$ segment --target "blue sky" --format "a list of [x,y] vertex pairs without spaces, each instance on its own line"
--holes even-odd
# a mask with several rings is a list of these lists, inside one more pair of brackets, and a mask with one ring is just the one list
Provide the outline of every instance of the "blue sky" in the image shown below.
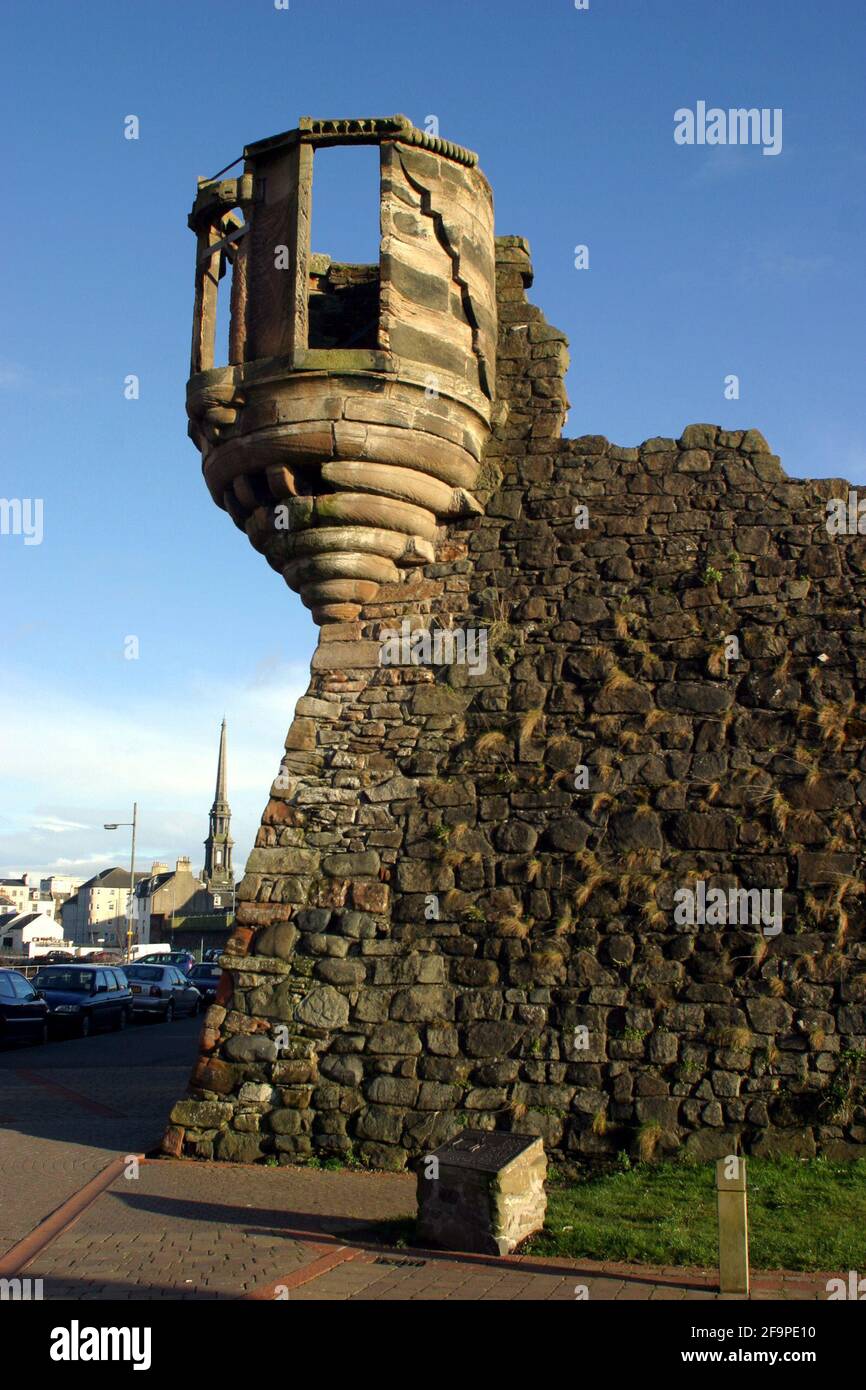
[[[2,20],[0,95],[7,181],[0,381],[0,496],[44,499],[44,542],[0,535],[0,577],[5,637],[0,688],[0,871],[58,868],[83,874],[126,857],[127,841],[99,828],[140,802],[142,860],[187,853],[200,865],[221,716],[229,718],[229,784],[239,865],[248,851],[317,636],[308,613],[208,498],[185,426],[194,243],[185,223],[198,175],[215,173],[252,141],[295,125],[298,117],[407,113],[418,125],[437,115],[442,135],[475,149],[495,191],[498,233],[528,236],[537,273],[532,298],[571,339],[569,434],[600,433],[625,445],[699,421],[760,428],[791,474],[866,480],[863,372],[866,7],[858,0],[594,1],[582,12],[569,0],[407,0],[398,7],[296,0],[283,12],[269,0],[88,0],[88,4],[5,2]],[[783,151],[675,145],[674,110],[697,104],[783,109]],[[351,208],[368,192],[368,164],[343,161],[317,183],[313,249],[372,260],[371,238]],[[740,376],[740,400],[724,399],[724,377]],[[574,270],[575,245],[589,245],[590,269]],[[126,115],[140,117],[140,139],[122,138]],[[124,399],[124,377],[140,377],[140,400]],[[139,638],[139,660],[123,659],[126,636]]]

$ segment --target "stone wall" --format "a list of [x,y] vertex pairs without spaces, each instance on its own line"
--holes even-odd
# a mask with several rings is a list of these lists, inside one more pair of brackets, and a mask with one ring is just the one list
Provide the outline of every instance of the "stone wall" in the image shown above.
[[[552,1152],[573,1161],[687,1153],[703,1158],[733,1150],[850,1156],[866,1152],[861,1056],[866,1042],[866,947],[863,936],[863,807],[866,800],[866,537],[827,534],[825,500],[848,493],[845,482],[789,480],[760,433],[692,424],[681,436],[623,449],[598,436],[562,440],[567,342],[525,298],[532,271],[524,241],[497,240],[499,343],[496,424],[478,488],[485,514],[441,528],[435,561],[382,588],[356,621],[325,628],[238,896],[238,925],[227,949],[221,1002],[208,1011],[189,1098],[176,1104],[163,1144],[168,1152],[247,1161],[340,1156],[395,1170],[468,1125],[540,1134]],[[486,632],[488,668],[380,665],[381,634],[409,617],[412,629],[432,623]],[[683,922],[675,894],[698,885],[780,892],[781,926]]]

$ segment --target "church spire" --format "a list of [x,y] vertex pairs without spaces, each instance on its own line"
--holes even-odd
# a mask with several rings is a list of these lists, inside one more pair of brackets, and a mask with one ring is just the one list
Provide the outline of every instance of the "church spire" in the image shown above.
[[232,865],[232,849],[234,843],[230,835],[231,812],[228,801],[227,792],[226,722],[224,717],[221,725],[215,797],[209,816],[209,833],[205,843],[205,858],[203,877],[209,890],[218,896],[231,891],[234,880]]
[[227,804],[226,775],[226,721],[224,716],[221,727],[215,796],[215,804]]

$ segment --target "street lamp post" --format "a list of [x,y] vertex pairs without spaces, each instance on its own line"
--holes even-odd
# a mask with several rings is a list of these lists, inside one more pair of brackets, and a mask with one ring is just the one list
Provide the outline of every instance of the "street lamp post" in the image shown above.
[[135,888],[134,879],[135,851],[137,823],[137,801],[133,806],[133,817],[131,822],[117,823],[104,823],[104,827],[107,831],[131,826],[131,832],[130,889],[128,899],[128,921],[126,937],[126,958],[129,959],[131,948],[133,932],[133,915],[134,893]]

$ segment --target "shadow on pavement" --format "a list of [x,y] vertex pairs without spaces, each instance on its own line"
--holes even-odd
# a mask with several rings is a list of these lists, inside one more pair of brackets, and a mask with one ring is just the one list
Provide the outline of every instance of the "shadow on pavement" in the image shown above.
[[122,1032],[101,1032],[87,1038],[56,1039],[43,1046],[17,1046],[0,1049],[0,1130],[63,1144],[107,1147],[112,1152],[150,1147],[160,1140],[172,1105],[186,1093],[188,1080],[197,1056],[201,1019],[193,1016],[170,1024],[136,1023]]
[[259,1235],[265,1232],[283,1236],[289,1240],[321,1240],[323,1236],[342,1242],[369,1248],[373,1253],[390,1256],[396,1261],[422,1259],[427,1262],[471,1263],[473,1267],[495,1270],[500,1273],[517,1270],[523,1274],[531,1274],[576,1277],[591,1280],[627,1280],[630,1284],[694,1289],[694,1282],[682,1282],[673,1274],[664,1274],[656,1269],[648,1269],[645,1275],[631,1268],[627,1274],[565,1261],[554,1265],[528,1255],[518,1259],[435,1250],[406,1244],[395,1248],[393,1222],[346,1217],[337,1218],[294,1210],[265,1208],[252,1212],[249,1207],[144,1194],[115,1191],[111,1194],[129,1208],[173,1221],[199,1221],[224,1226],[234,1234]]

